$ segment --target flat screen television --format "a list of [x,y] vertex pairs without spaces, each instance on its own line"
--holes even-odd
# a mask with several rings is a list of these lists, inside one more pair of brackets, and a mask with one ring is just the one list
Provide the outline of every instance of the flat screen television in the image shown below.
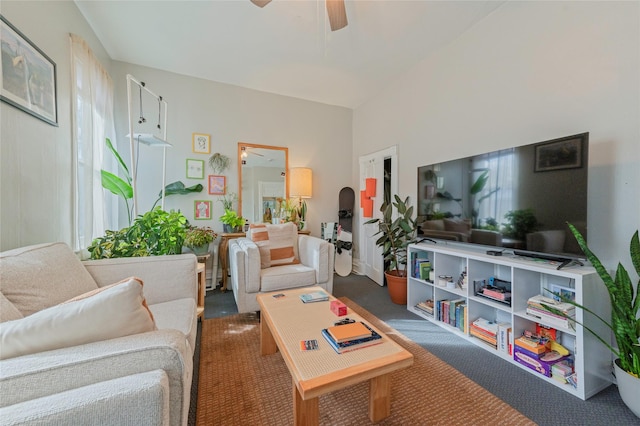
[[547,254],[562,257],[579,258],[584,256],[566,223],[575,225],[586,238],[587,231],[588,132],[547,141],[530,144],[419,167],[417,173],[419,235],[424,238],[447,240],[498,247],[513,250],[519,254]]

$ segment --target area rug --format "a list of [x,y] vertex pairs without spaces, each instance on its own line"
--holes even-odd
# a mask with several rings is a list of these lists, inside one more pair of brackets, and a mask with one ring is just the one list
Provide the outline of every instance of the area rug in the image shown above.
[[[202,327],[196,425],[289,425],[293,423],[292,388],[291,377],[280,353],[264,356],[259,355],[259,320],[256,314],[250,313],[205,320]],[[535,425],[531,420],[417,344],[413,342],[347,298],[340,298],[345,304],[414,355],[414,366],[392,373],[392,392],[391,415],[377,425]],[[365,382],[319,397],[320,425],[369,425],[368,410],[368,383]]]

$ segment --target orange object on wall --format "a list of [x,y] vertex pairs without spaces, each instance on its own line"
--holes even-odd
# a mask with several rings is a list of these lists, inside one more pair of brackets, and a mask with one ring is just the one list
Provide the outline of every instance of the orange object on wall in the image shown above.
[[362,206],[367,198],[365,194],[365,190],[361,190],[360,193],[360,205]]
[[364,199],[362,202],[363,213],[363,217],[368,218],[372,218],[373,216],[373,200],[371,199]]
[[366,178],[365,180],[366,186],[365,195],[368,197],[375,197],[376,195],[376,179],[374,178]]

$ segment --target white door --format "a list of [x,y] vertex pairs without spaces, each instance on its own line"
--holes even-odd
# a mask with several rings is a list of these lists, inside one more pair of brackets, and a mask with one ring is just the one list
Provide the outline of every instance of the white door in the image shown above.
[[[376,195],[373,199],[373,218],[382,218],[380,208],[384,201],[385,186],[391,196],[397,193],[397,145],[359,158],[360,172],[360,189],[364,191],[366,178],[376,178]],[[381,286],[384,284],[384,267],[382,249],[374,244],[379,236],[375,235],[378,231],[378,224],[364,224],[369,218],[363,216],[363,209],[359,208],[359,213],[360,265],[366,275]],[[385,160],[387,162],[388,178],[385,182]]]

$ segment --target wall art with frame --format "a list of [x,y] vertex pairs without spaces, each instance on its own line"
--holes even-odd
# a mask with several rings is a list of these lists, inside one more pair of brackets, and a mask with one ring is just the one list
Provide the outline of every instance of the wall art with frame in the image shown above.
[[204,179],[204,160],[190,159],[186,159],[186,177],[189,179]]
[[217,175],[208,175],[208,190],[209,194],[214,195],[225,195],[226,191],[226,177]]
[[195,200],[194,203],[194,220],[211,220],[212,205],[212,201],[208,200]]
[[58,126],[57,120],[56,65],[48,56],[0,14],[1,63],[0,74],[0,100],[21,110],[54,126]]
[[200,154],[210,154],[211,149],[210,138],[210,134],[192,133],[192,152]]
[[535,146],[535,163],[534,172],[540,172],[577,168],[583,167],[583,139],[574,137],[572,138],[565,138],[545,143],[539,144]]

